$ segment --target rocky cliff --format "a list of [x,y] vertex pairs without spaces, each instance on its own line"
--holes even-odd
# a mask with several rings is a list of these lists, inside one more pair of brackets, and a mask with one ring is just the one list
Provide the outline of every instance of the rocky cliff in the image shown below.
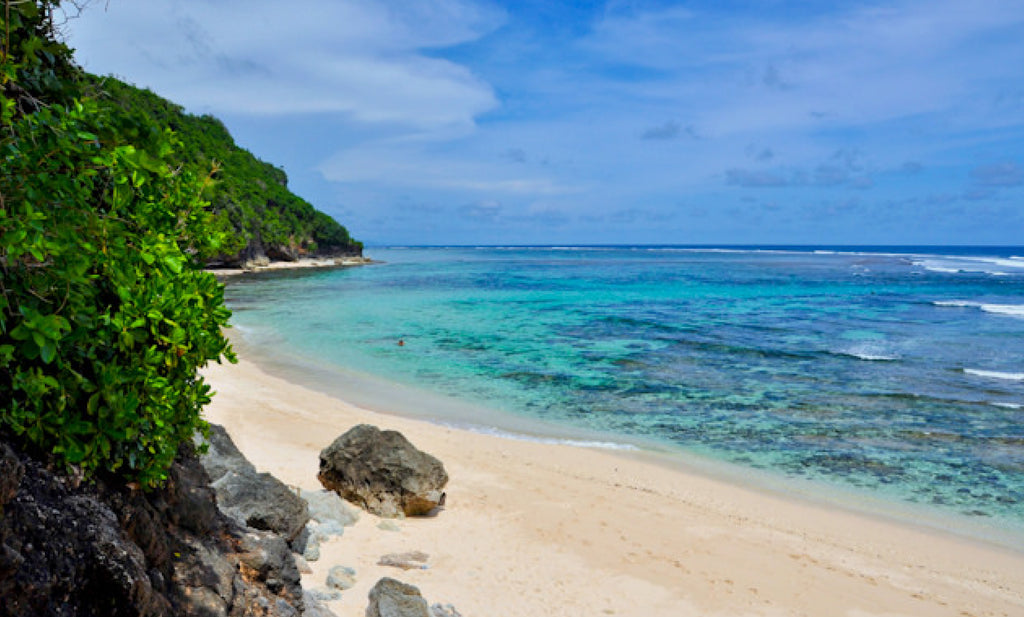
[[73,617],[162,616],[231,617],[251,616],[298,617],[305,610],[298,571],[285,539],[274,533],[245,527],[219,512],[207,473],[190,450],[182,447],[165,488],[147,493],[108,479],[84,485],[76,477],[58,473],[4,441],[0,441],[0,599],[0,617]]

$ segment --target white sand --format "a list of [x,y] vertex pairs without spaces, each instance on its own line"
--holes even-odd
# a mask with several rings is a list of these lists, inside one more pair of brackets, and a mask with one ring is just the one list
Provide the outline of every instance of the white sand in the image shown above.
[[[378,529],[379,519],[364,512],[357,525],[323,546],[322,556],[303,580],[304,588],[323,588],[329,567],[342,564],[356,569],[358,585],[329,606],[340,616],[363,616],[368,590],[383,575],[417,585],[430,602],[451,603],[466,617],[623,615],[641,617],[806,615],[816,617],[1024,616],[1024,554],[887,521],[749,489],[609,451],[504,439],[367,411],[269,375],[254,364],[244,361],[235,366],[213,366],[203,372],[218,393],[207,413],[208,420],[225,425],[239,447],[261,471],[269,471],[290,485],[317,490],[318,452],[351,426],[362,422],[400,431],[419,447],[443,460],[450,476],[446,509],[434,518],[398,520],[399,532]],[[405,571],[374,565],[383,554],[414,550],[429,553],[429,569]]]

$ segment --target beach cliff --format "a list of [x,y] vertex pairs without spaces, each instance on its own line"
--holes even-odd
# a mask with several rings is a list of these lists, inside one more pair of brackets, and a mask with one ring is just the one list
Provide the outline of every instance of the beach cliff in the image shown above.
[[163,488],[146,493],[113,480],[82,483],[79,477],[57,472],[8,443],[0,444],[0,612],[3,617],[83,616],[241,616],[296,617],[305,611],[298,571],[282,537],[276,533],[242,526],[219,510],[209,478],[194,452],[182,447]]

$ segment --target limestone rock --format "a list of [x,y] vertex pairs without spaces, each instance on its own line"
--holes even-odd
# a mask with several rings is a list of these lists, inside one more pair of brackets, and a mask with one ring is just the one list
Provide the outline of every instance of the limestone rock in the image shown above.
[[447,604],[443,605],[439,603],[431,605],[430,610],[432,617],[462,617],[461,613],[451,604]]
[[379,516],[388,518],[427,514],[441,503],[448,477],[442,463],[436,458],[417,449],[402,435],[396,431],[382,430],[369,425],[358,425],[339,437],[320,453],[320,472],[318,477],[325,488],[335,491],[342,497]]
[[342,598],[342,594],[336,589],[321,589],[313,589],[304,591],[305,597],[307,598],[311,598],[316,602],[321,603],[340,600]]
[[300,489],[299,496],[307,502],[310,518],[324,524],[334,522],[342,526],[352,526],[359,520],[359,512],[348,505],[336,492],[328,490],[310,491]]
[[344,591],[350,589],[355,585],[356,581],[355,575],[356,573],[354,569],[346,566],[335,566],[330,569],[326,582],[328,587]]
[[403,583],[391,578],[386,577],[379,580],[369,592],[369,604],[365,612],[365,617],[432,617],[428,604],[417,587]]
[[[200,459],[212,482],[218,480],[229,472],[233,472],[245,475],[257,475],[257,470],[238,449],[223,426],[210,423],[209,428],[209,437],[205,441],[208,447],[206,452]],[[197,444],[203,442],[202,437],[196,436]]]
[[209,451],[200,459],[213,481],[210,485],[215,491],[220,509],[243,525],[256,529],[273,531],[280,534],[289,542],[295,540],[309,520],[308,508],[305,501],[274,476],[266,473],[257,473],[255,467],[240,453],[222,426],[210,424]]
[[223,511],[245,525],[255,529],[272,531],[281,534],[286,540],[291,541],[298,535],[309,520],[305,502],[293,493],[287,486],[270,474],[264,473],[251,476],[230,472],[210,485],[217,493],[218,503]]
[[304,592],[304,601],[305,609],[301,616],[306,617],[336,617],[334,614],[323,602],[336,600],[340,599],[341,594],[335,591],[333,595],[328,593],[312,590]]
[[404,570],[415,569],[427,569],[428,567],[426,563],[430,556],[422,551],[412,551],[403,553],[393,553],[382,556],[378,561],[377,565],[396,567]]
[[296,540],[292,543],[293,549],[301,553],[304,558],[309,561],[319,560],[321,543],[333,537],[338,537],[344,534],[344,527],[335,521],[329,521],[324,524],[311,520]]

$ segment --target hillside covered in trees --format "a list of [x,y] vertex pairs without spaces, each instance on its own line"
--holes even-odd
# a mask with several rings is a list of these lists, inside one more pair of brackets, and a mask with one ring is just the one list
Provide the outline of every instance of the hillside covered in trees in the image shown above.
[[242,265],[264,259],[290,261],[306,256],[361,255],[362,244],[352,239],[345,227],[287,189],[287,175],[283,170],[261,160],[237,145],[221,121],[210,115],[197,116],[186,113],[183,108],[145,89],[140,89],[111,77],[101,78],[89,75],[86,79],[96,93],[114,104],[138,126],[169,127],[180,142],[175,154],[182,162],[203,173],[211,173],[213,181],[205,198],[210,201],[215,226],[227,234],[218,256],[211,258],[212,265]]

